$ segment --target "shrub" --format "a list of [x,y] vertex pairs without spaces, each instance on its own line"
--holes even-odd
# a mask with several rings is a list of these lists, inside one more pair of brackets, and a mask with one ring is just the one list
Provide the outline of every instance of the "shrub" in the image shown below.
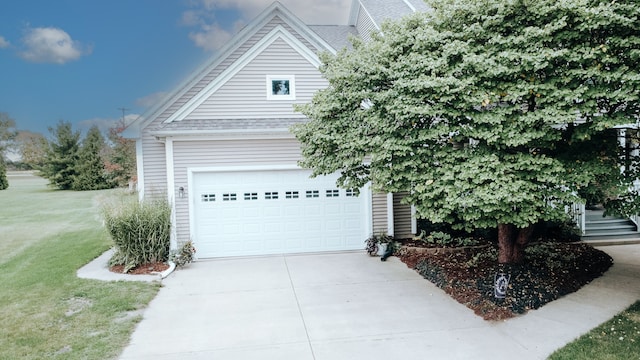
[[196,250],[191,241],[186,241],[188,242],[183,243],[181,247],[177,250],[171,250],[169,259],[174,262],[176,266],[181,268],[193,261],[193,254],[195,254]]
[[377,254],[379,248],[378,244],[389,244],[389,246],[395,247],[394,240],[393,236],[388,235],[384,233],[379,233],[381,234],[375,235],[375,234],[365,240],[365,249],[369,255],[373,256]]
[[419,240],[430,246],[447,247],[458,247],[475,246],[479,244],[478,240],[471,238],[467,236],[461,237],[454,237],[446,232],[437,231],[431,232],[428,236],[424,231],[416,238]]
[[104,206],[103,213],[105,226],[115,245],[115,252],[110,261],[110,265],[124,265],[124,273],[144,263],[163,262],[168,260],[169,252],[171,228],[171,208],[167,200],[135,201],[114,206]]
[[542,233],[540,238],[544,240],[551,240],[561,242],[575,242],[580,241],[580,232],[575,223],[570,219],[565,220],[566,221],[546,222],[542,223]]

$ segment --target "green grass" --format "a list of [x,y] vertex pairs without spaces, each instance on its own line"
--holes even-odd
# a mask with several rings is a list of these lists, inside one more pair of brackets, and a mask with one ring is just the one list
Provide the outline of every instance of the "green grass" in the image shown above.
[[113,190],[82,192],[48,190],[45,180],[31,176],[14,176],[11,172],[9,178],[10,188],[0,192],[0,289],[0,318],[3,324],[0,330],[0,359],[36,359],[49,358],[72,359],[115,359],[127,343],[134,326],[142,317],[134,311],[144,308],[158,291],[160,284],[132,282],[106,282],[76,278],[76,270],[112,246],[98,216],[99,198],[118,196],[118,192]]
[[640,300],[626,310],[605,323],[553,353],[548,359],[552,360],[597,360],[640,359]]

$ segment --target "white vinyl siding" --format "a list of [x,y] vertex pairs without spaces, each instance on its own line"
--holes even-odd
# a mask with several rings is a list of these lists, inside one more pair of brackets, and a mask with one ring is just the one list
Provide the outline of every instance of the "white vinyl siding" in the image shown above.
[[374,193],[372,196],[372,210],[373,232],[375,235],[383,233],[386,234],[388,231],[387,208],[387,193]]
[[[186,117],[187,120],[204,119],[223,119],[275,117],[282,118],[292,117],[303,118],[302,114],[294,112],[293,103],[308,103],[316,91],[327,86],[327,82],[322,77],[318,69],[282,39],[278,39],[249,63],[238,73]],[[295,76],[295,100],[269,101],[267,97],[266,80],[268,75],[274,75],[284,73]]]
[[411,222],[412,224],[411,213],[411,205],[401,204],[404,195],[401,193],[393,195],[394,222],[395,238],[409,238],[413,236]]
[[142,150],[144,154],[143,159],[143,176],[144,184],[140,184],[144,187],[144,195],[148,198],[162,196],[166,195],[167,182],[166,169],[165,144],[159,141],[154,137],[146,134],[142,138]]
[[366,10],[362,7],[359,9],[356,27],[361,38],[367,43],[371,38],[371,32],[379,32],[375,24],[368,14]]

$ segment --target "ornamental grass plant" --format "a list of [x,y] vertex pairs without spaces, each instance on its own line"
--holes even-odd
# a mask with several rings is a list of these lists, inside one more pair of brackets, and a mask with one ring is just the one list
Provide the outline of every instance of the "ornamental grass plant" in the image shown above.
[[130,199],[126,199],[117,203],[106,204],[103,209],[104,224],[114,243],[115,251],[110,261],[110,265],[124,265],[124,273],[136,267],[147,263],[166,262],[169,257],[171,226],[171,207],[167,200],[146,200],[141,202]]

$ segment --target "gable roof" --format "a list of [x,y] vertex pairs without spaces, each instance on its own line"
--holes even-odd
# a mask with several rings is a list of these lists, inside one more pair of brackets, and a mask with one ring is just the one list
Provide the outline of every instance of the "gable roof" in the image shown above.
[[316,53],[312,51],[304,44],[282,26],[278,25],[266,35],[248,51],[238,58],[229,66],[224,69],[219,75],[200,90],[196,95],[192,97],[176,111],[175,111],[162,122],[166,124],[177,121],[182,121],[186,116],[197,108],[234,76],[272,44],[278,40],[282,40],[294,49],[306,59],[309,63],[313,64],[316,68],[320,66],[320,61]]
[[363,9],[375,25],[379,31],[384,20],[396,20],[415,12],[425,11],[429,11],[430,7],[422,0],[353,0],[350,17],[349,24],[356,24],[359,10]]
[[349,41],[349,37],[358,35],[357,29],[351,25],[313,25],[308,27],[311,29],[328,43],[336,50],[340,50],[344,48],[351,48],[351,44]]
[[[163,128],[168,129],[176,126],[168,126],[171,122],[181,119],[213,93],[232,76],[248,61],[267,45],[277,39],[283,39],[316,66],[320,65],[317,55],[319,51],[328,51],[335,54],[338,50],[351,47],[349,40],[350,35],[359,35],[355,25],[360,11],[364,11],[379,31],[384,20],[397,19],[417,11],[427,11],[431,9],[421,0],[352,0],[352,4],[349,25],[306,25],[278,1],[273,3],[238,33],[216,54],[160,102],[148,110],[125,129],[123,136],[131,138],[138,138],[142,130],[160,117],[163,117]],[[233,65],[218,74],[211,81],[211,73],[235,53],[250,39],[275,17],[280,17],[297,35],[293,35],[288,29],[281,26],[273,30],[258,44],[234,61]],[[204,127],[219,126],[214,124],[205,125],[200,123],[192,125],[195,130]],[[197,86],[201,88],[195,96],[192,90]],[[271,121],[264,124],[269,127],[276,125]],[[303,43],[297,36],[303,39]],[[182,125],[187,126],[186,122]]]
[[[123,135],[130,138],[138,138],[142,130],[161,116],[165,116],[169,122],[178,119],[181,115],[198,105],[230,76],[239,70],[243,62],[245,63],[266,46],[277,39],[283,39],[317,66],[321,65],[316,52],[323,51],[336,52],[346,41],[339,40],[339,36],[354,32],[346,27],[335,27],[335,29],[318,29],[321,27],[315,27],[315,31],[304,23],[280,3],[277,1],[268,7],[229,41],[216,55],[211,58],[176,89],[155,106],[147,111],[127,127]],[[306,45],[288,30],[281,26],[276,27],[259,42],[238,59],[234,60],[234,64],[217,75],[213,81],[206,79],[214,70],[233,54],[251,38],[255,36],[261,29],[275,17],[280,17],[299,36],[305,41]],[[194,98],[187,93],[201,82],[207,82]],[[178,109],[170,109],[179,102],[183,102]]]

